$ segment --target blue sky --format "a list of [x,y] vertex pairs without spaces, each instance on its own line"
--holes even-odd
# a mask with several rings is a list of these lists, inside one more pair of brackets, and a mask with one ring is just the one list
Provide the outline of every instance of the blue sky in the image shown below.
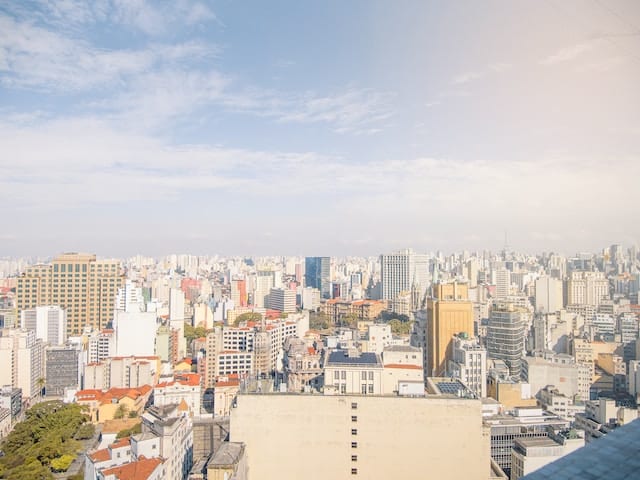
[[40,1],[0,3],[0,255],[53,255],[60,251],[81,250],[108,256],[178,252],[262,255],[273,254],[369,255],[409,246],[421,251],[501,248],[506,230],[513,247],[530,252],[594,250],[611,243],[636,244],[640,231],[637,223],[640,135],[640,4],[633,1],[595,0],[574,1],[402,2],[363,1],[283,2],[97,0]]

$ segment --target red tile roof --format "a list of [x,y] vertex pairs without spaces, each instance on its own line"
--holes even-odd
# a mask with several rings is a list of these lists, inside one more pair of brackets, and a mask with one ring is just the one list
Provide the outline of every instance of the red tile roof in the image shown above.
[[99,450],[88,455],[92,462],[97,463],[106,461],[110,460],[110,453],[108,448],[103,449]]
[[163,461],[159,458],[151,458],[147,459],[142,455],[137,462],[133,462],[120,466],[104,470],[103,472],[104,476],[115,475],[120,480],[147,480],[149,477]]

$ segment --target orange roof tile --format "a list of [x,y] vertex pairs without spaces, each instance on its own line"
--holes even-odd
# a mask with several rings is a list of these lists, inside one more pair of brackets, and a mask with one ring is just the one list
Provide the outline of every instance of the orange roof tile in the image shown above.
[[92,462],[97,463],[106,461],[110,460],[110,452],[108,448],[103,449],[99,450],[88,455]]
[[163,461],[159,458],[150,458],[148,459],[141,455],[138,461],[107,469],[103,471],[104,476],[115,475],[120,480],[146,480],[156,469]]
[[113,450],[114,449],[122,448],[130,445],[130,437],[124,437],[122,438],[117,440],[108,447]]

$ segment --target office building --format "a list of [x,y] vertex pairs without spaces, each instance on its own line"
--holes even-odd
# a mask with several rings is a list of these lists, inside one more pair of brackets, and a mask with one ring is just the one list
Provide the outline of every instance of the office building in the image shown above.
[[80,335],[87,326],[99,330],[103,328],[112,320],[117,292],[123,282],[123,278],[119,260],[96,260],[96,255],[69,253],[56,257],[51,264],[30,266],[18,279],[16,296],[18,310],[22,311],[40,306],[55,305],[65,310],[67,318],[67,335]]
[[454,282],[452,283],[438,283],[434,289],[434,297],[427,300],[426,323],[426,354],[427,358],[425,375],[430,376],[442,376],[446,374],[448,362],[453,359],[453,336],[465,332],[470,339],[474,334],[473,305],[468,299],[468,285]]
[[536,312],[545,313],[553,313],[563,309],[563,286],[561,280],[547,276],[543,276],[535,280],[535,304]]
[[587,305],[598,306],[603,299],[609,298],[609,283],[603,272],[593,271],[573,271],[567,281],[567,305]]
[[592,380],[591,367],[581,363],[577,363],[571,355],[565,354],[557,354],[553,352],[547,351],[545,352],[535,352],[537,356],[527,356],[522,358],[522,378],[530,384],[532,393],[535,397],[544,388],[550,385],[555,386],[560,393],[572,399],[584,402],[590,398],[589,392]]
[[540,408],[533,407],[529,408],[516,408],[513,414],[502,414],[484,417],[483,421],[490,429],[491,457],[509,477],[511,473],[512,449],[515,444],[516,439],[531,438],[546,438],[549,431],[556,432],[568,429],[569,421],[554,415],[544,412]]
[[50,345],[64,345],[67,335],[67,327],[66,312],[58,306],[43,306],[22,310],[21,314],[21,328],[29,330],[35,330],[37,338]]
[[81,385],[81,365],[80,350],[74,346],[65,346],[61,347],[47,347],[45,354],[45,396],[63,397],[66,389],[79,389]]
[[413,309],[417,309],[421,303],[427,288],[429,281],[429,260],[427,255],[415,253],[413,250],[408,249],[392,254],[384,254],[380,256],[382,292],[382,300],[394,300],[399,296],[401,292],[409,292],[416,291],[417,301],[417,305],[412,305]]
[[274,310],[285,313],[296,313],[296,293],[294,290],[278,288],[271,288],[268,297],[268,308]]
[[305,287],[311,287],[319,290],[322,298],[331,298],[331,275],[330,266],[331,264],[330,257],[305,257]]
[[521,358],[524,352],[525,330],[524,310],[510,303],[501,303],[493,306],[489,318],[487,336],[487,350],[489,358],[503,360],[509,369],[510,375],[517,377],[520,375],[521,367]]
[[569,430],[556,433],[551,432],[546,437],[526,438],[521,438],[515,439],[512,454],[512,467],[510,479],[517,480],[573,452],[585,445],[585,439],[581,432],[574,430]]

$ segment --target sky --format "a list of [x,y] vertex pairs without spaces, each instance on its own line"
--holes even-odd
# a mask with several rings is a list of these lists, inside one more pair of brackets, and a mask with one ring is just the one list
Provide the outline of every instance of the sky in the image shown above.
[[640,234],[640,2],[632,0],[426,1],[327,0],[322,2],[270,1],[33,0],[0,2],[0,256],[50,256],[65,251],[89,251],[101,256],[160,255],[174,252],[232,255],[374,255],[407,247],[423,251],[500,250],[506,240],[517,251],[593,252],[613,243],[636,244]]

